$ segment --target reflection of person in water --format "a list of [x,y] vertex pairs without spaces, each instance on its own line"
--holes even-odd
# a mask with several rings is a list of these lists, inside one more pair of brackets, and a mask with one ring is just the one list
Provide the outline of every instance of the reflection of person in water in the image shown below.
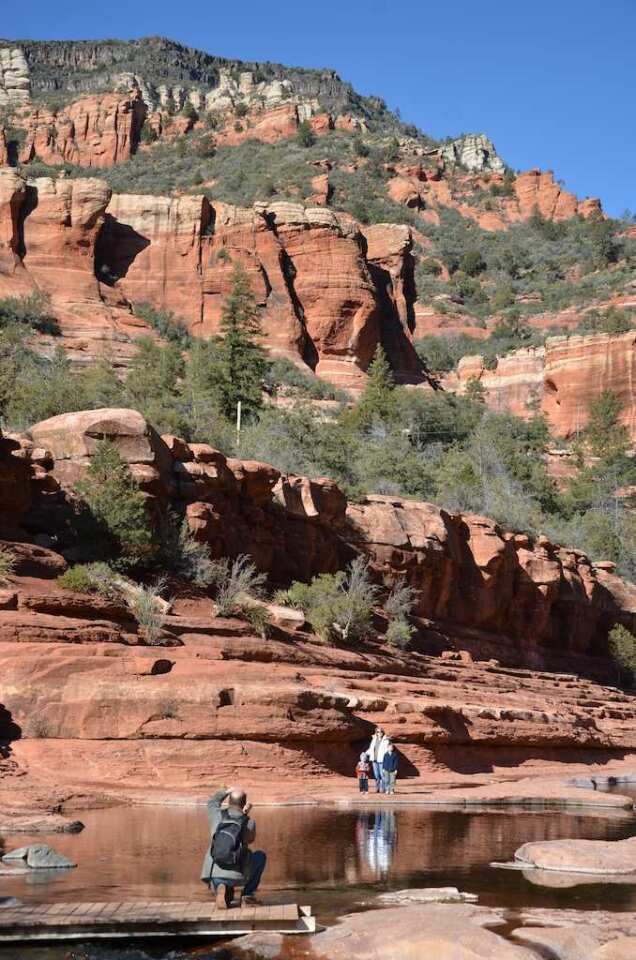
[[366,863],[376,878],[384,878],[389,873],[397,838],[395,811],[387,809],[375,813],[371,825],[368,813],[360,813],[356,825],[356,834],[358,847],[362,861]]

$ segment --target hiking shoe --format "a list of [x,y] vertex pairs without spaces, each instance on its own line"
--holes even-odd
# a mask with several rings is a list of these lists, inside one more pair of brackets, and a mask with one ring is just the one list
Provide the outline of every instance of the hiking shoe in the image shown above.
[[216,890],[216,908],[219,910],[227,910],[229,906],[229,892],[228,887],[224,884],[219,884]]
[[263,901],[255,896],[251,895],[243,895],[242,901],[244,905],[259,906],[263,905]]

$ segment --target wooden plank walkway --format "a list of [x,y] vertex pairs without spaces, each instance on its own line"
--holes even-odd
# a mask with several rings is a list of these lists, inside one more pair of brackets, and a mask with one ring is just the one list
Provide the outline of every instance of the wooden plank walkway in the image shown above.
[[22,904],[0,909],[0,943],[46,940],[59,941],[100,938],[166,937],[187,936],[228,936],[266,930],[287,934],[312,933],[317,927],[310,908],[295,904],[241,907],[218,911],[213,902],[191,902],[137,901],[139,902]]

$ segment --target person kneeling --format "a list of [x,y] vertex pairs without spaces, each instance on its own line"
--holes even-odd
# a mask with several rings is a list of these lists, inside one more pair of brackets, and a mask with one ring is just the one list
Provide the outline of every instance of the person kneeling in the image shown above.
[[[237,789],[219,791],[207,802],[207,810],[210,827],[211,839],[202,867],[201,879],[210,885],[216,896],[217,909],[228,909],[234,897],[234,886],[243,887],[243,901],[250,904],[259,904],[255,896],[266,864],[266,854],[262,851],[250,851],[249,845],[254,842],[256,835],[256,825],[249,815],[251,807],[244,791]],[[222,806],[227,799],[227,806]]]

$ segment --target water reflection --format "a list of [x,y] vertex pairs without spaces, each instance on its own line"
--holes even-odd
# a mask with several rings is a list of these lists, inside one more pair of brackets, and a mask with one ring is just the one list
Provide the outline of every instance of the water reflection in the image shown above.
[[372,878],[378,880],[385,880],[389,873],[397,841],[397,827],[395,811],[386,808],[374,813],[362,812],[358,814],[358,818],[355,825],[356,840],[360,864],[367,866]]
[[[263,884],[263,896],[318,904],[329,913],[351,908],[353,901],[367,898],[373,889],[456,885],[495,905],[525,905],[531,897],[548,907],[559,892],[540,888],[517,872],[492,870],[489,861],[510,861],[519,845],[527,841],[559,838],[616,839],[636,834],[636,819],[627,814],[608,818],[554,812],[535,813],[523,810],[455,811],[404,806],[367,806],[363,809],[301,807],[255,808],[258,846],[268,851],[268,865]],[[37,882],[3,878],[1,894],[28,900],[206,900],[210,893],[198,879],[201,856],[209,840],[205,808],[147,806],[86,812],[83,816],[87,828],[81,834],[51,837],[51,845],[78,863],[78,869],[28,877]],[[623,908],[636,909],[636,887],[613,889],[606,900],[620,902]],[[39,841],[39,837],[4,838],[7,849]],[[595,890],[583,895],[596,904]],[[602,909],[614,908],[603,899]]]

